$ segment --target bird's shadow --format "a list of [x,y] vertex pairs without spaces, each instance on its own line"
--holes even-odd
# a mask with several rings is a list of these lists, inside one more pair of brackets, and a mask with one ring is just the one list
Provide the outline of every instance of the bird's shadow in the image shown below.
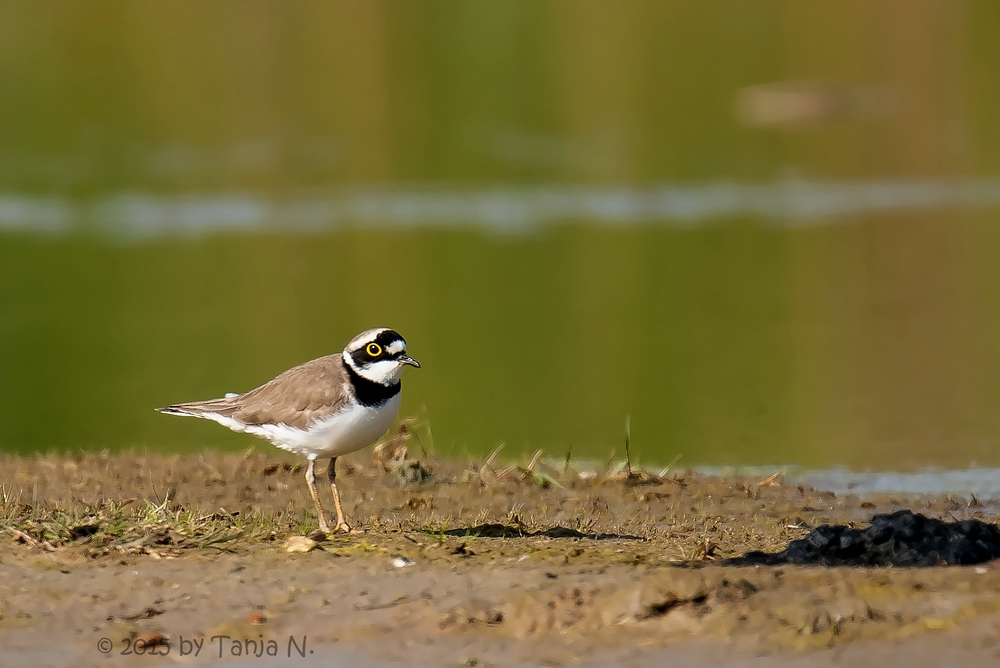
[[520,526],[495,523],[489,523],[463,528],[457,528],[446,530],[440,533],[447,536],[463,538],[529,538],[533,537],[568,538],[599,540],[629,540],[642,541],[646,538],[633,535],[609,533],[586,533],[566,527],[555,526],[540,530],[532,531]]

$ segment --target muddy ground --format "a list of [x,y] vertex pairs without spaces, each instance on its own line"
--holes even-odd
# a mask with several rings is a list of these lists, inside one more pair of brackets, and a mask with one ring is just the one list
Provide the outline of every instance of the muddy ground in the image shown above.
[[[621,461],[592,470],[543,460],[483,463],[408,453],[394,443],[374,458],[370,450],[342,460],[338,481],[349,519],[359,531],[314,543],[290,538],[311,534],[317,525],[299,463],[263,448],[242,454],[165,457],[144,454],[0,457],[0,664],[5,666],[166,664],[245,665],[595,665],[776,666],[909,663],[915,666],[1000,664],[1000,564],[912,569],[790,567],[738,568],[718,563],[752,550],[776,551],[821,523],[864,523],[874,514],[907,507],[940,518],[997,520],[997,507],[962,498],[855,498],[785,483],[780,474],[764,478],[708,478],[678,470],[630,472]],[[330,512],[328,487],[320,485]]]

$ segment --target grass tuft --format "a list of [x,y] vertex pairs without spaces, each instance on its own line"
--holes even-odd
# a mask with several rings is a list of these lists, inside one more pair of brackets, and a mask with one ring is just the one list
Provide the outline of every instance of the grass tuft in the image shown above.
[[289,532],[290,523],[277,516],[266,514],[251,508],[244,512],[220,512],[205,514],[173,505],[165,498],[160,504],[148,499],[140,504],[109,501],[102,504],[52,508],[24,505],[3,496],[0,512],[3,528],[19,543],[49,551],[70,546],[82,547],[88,556],[95,557],[114,553],[174,556],[188,549],[209,549],[231,551],[238,545],[250,543],[268,543]]

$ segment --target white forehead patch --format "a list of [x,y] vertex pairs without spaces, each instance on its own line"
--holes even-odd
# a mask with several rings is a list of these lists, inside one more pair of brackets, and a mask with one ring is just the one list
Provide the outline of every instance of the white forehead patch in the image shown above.
[[386,350],[388,354],[393,355],[405,352],[406,348],[405,342],[400,340],[396,340],[391,343],[387,346]]
[[355,350],[370,342],[374,341],[379,334],[388,328],[381,327],[367,330],[359,334],[347,344],[346,349]]

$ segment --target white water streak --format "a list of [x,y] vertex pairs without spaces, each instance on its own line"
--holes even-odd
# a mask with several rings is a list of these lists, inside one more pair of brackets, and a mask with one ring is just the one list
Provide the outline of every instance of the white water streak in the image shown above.
[[510,187],[476,190],[389,186],[344,189],[284,199],[270,199],[252,194],[232,193],[212,195],[160,195],[145,193],[116,194],[87,201],[0,193],[0,229],[54,234],[97,231],[117,237],[143,239],[225,232],[247,233],[271,231],[318,232],[351,226],[401,228],[476,228],[505,233],[527,232],[545,226],[576,221],[608,226],[657,226],[690,227],[743,215],[789,226],[834,224],[852,216],[897,212],[915,212],[962,208],[1000,208],[1000,177],[954,180],[936,179],[899,181],[817,181],[795,180],[763,184],[721,182],[698,185],[665,185],[647,188],[558,186]]

